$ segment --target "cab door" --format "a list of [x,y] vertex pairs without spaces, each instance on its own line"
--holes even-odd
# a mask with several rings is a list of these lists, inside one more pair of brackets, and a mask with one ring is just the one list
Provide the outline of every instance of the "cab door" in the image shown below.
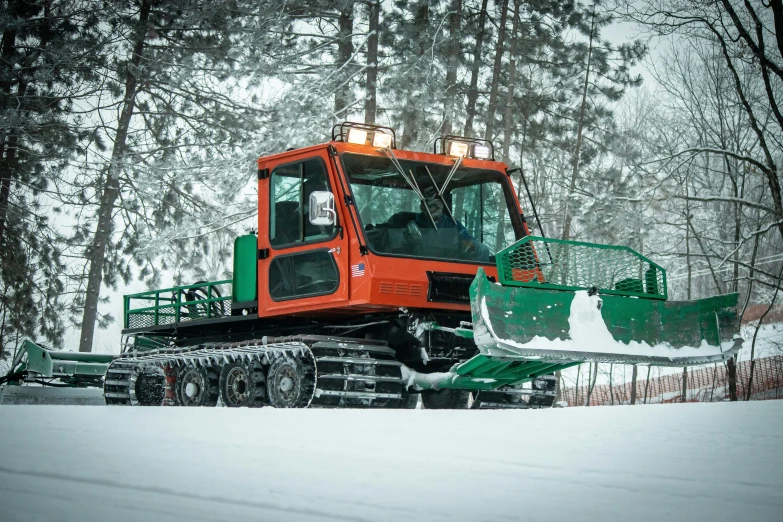
[[286,156],[270,163],[259,162],[259,169],[263,174],[259,180],[259,289],[259,316],[263,317],[331,308],[348,300],[348,242],[342,227],[344,222],[340,205],[337,205],[336,224],[327,226],[311,225],[309,218],[309,195],[315,191],[331,191],[339,202],[336,186],[327,151],[323,148]]

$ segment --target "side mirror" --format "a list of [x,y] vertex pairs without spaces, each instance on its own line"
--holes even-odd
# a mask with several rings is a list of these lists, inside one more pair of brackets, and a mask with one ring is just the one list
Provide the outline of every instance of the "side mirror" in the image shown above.
[[333,194],[328,191],[314,191],[310,194],[309,205],[309,220],[311,224],[319,226],[329,226],[335,224],[337,215],[335,209],[335,202]]

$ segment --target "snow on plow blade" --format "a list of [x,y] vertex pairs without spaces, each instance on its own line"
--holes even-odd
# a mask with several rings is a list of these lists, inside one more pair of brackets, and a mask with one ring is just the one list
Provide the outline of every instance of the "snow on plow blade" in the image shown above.
[[529,235],[497,255],[499,283],[490,282],[481,268],[470,289],[474,339],[482,355],[520,357],[550,362],[587,361],[682,366],[722,361],[736,353],[742,347],[737,310],[738,294],[734,293],[692,301],[668,301],[665,270],[630,248],[541,238]]

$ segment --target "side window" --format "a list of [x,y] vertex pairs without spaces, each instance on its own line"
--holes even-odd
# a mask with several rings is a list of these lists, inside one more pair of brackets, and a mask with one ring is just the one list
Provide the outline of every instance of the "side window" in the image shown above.
[[270,243],[273,247],[290,246],[307,242],[315,242],[333,237],[335,232],[335,226],[318,226],[310,224],[308,217],[309,213],[308,205],[310,194],[314,191],[329,190],[325,164],[319,157],[300,162],[279,166],[272,172],[270,180]]
[[273,258],[270,264],[269,275],[269,287],[270,297],[276,301],[335,293],[339,285],[339,272],[333,256],[326,248],[309,251],[286,255],[279,255]]
[[454,215],[466,228],[469,233],[488,247],[493,255],[516,241],[514,230],[509,217],[507,206],[502,186],[498,183],[492,182],[487,182],[470,186],[455,188],[452,192]]

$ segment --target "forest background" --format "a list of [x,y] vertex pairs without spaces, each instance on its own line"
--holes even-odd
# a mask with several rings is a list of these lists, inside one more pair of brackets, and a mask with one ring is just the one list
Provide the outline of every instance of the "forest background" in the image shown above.
[[[348,119],[396,128],[401,149],[430,150],[436,137],[452,133],[491,140],[500,159],[519,168],[527,181],[545,236],[627,245],[667,267],[672,297],[682,299],[739,291],[742,313],[757,325],[773,319],[783,268],[783,203],[778,166],[783,158],[783,118],[779,104],[783,82],[783,12],[781,1],[673,0],[579,2],[540,0],[247,1],[165,0],[1,0],[0,17],[0,361],[9,357],[26,337],[57,348],[93,350],[98,331],[109,332],[98,351],[118,352],[121,293],[163,284],[222,279],[228,275],[233,237],[254,227],[256,208],[254,160],[259,156],[326,141],[332,124]],[[531,209],[518,172],[513,179],[529,215]]]

